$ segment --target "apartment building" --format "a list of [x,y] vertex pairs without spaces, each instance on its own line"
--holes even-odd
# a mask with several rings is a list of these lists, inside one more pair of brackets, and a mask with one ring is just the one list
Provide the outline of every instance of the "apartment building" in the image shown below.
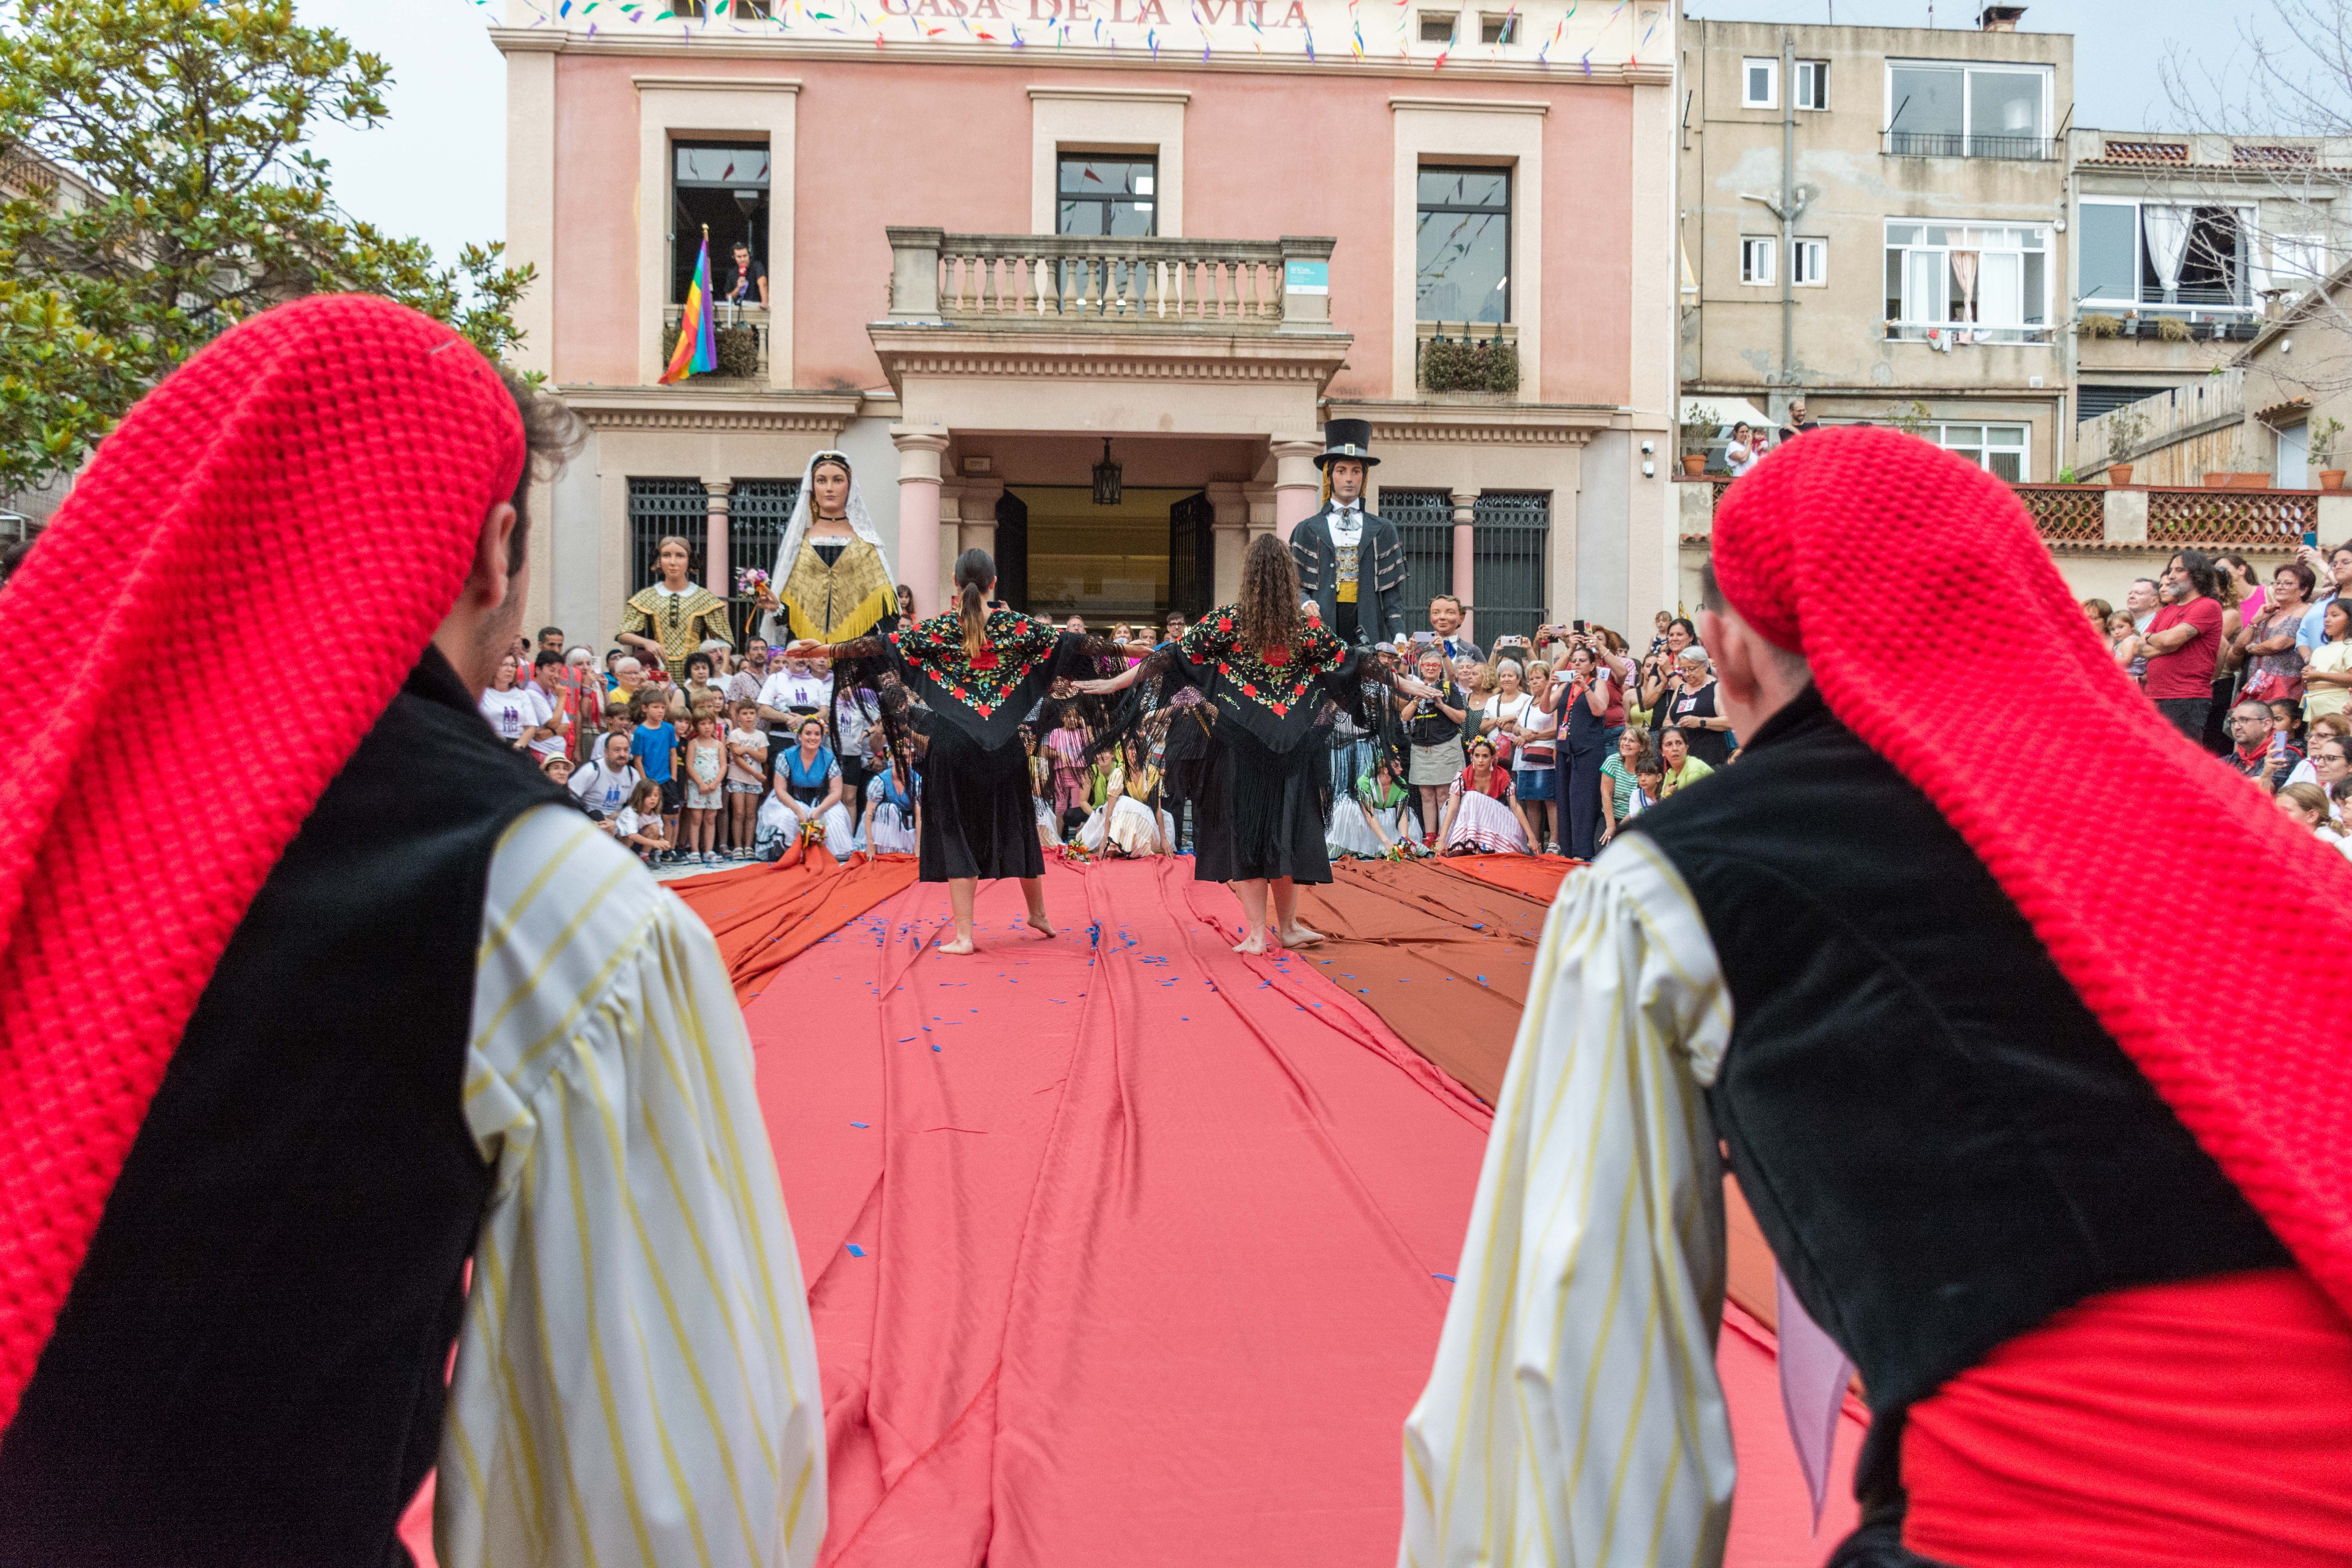
[[[1666,2],[1358,7],[1339,0],[1164,6],[1157,0],[886,0],[877,13],[803,0],[723,0],[666,10],[506,0],[490,34],[509,62],[509,253],[541,279],[523,304],[524,355],[587,419],[593,440],[534,519],[531,616],[584,631],[614,626],[664,533],[694,538],[696,574],[726,591],[736,565],[769,566],[805,458],[823,447],[851,453],[893,571],[928,612],[961,549],[991,548],[1013,604],[1100,622],[1202,608],[1233,592],[1250,537],[1287,529],[1318,506],[1320,426],[1335,415],[1372,422],[1376,506],[1405,530],[1416,606],[1442,589],[1470,602],[1479,635],[1531,627],[1545,609],[1625,626],[1674,601],[1674,14]],[[718,370],[659,384],[706,233],[720,308]],[[764,276],[737,289],[736,243]]]
[[2052,479],[2065,460],[2069,432],[2066,125],[2073,104],[2073,38],[2019,30],[2022,6],[1987,6],[1974,30],[1685,21],[1678,218],[1685,268],[1679,353],[1684,408],[1711,407],[1725,419],[1781,422],[1797,396],[1817,420],[1900,424],[2011,480]]

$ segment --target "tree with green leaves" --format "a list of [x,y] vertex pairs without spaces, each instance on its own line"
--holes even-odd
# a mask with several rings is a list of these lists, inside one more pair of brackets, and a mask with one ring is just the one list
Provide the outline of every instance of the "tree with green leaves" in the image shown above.
[[330,30],[297,26],[291,0],[0,0],[0,144],[47,162],[10,156],[0,215],[0,494],[35,487],[75,468],[142,393],[227,326],[274,303],[311,292],[369,292],[394,298],[449,322],[495,359],[519,341],[512,310],[534,271],[503,265],[502,245],[467,246],[455,268],[440,267],[422,241],[392,237],[343,213],[331,198],[328,166],[304,145],[321,121],[371,127],[385,121],[389,68]]

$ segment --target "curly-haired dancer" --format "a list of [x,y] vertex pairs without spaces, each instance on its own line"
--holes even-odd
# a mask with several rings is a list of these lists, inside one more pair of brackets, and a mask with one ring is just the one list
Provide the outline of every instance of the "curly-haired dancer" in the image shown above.
[[[1331,881],[1327,843],[1332,787],[1328,739],[1336,709],[1343,705],[1367,728],[1384,721],[1388,704],[1364,702],[1365,683],[1380,681],[1370,656],[1301,616],[1297,573],[1287,547],[1271,534],[1255,540],[1244,560],[1239,603],[1213,610],[1190,630],[1119,677],[1077,683],[1080,692],[1107,695],[1144,679],[1193,686],[1217,709],[1203,795],[1196,801],[1195,879],[1230,883],[1242,904],[1246,933],[1235,951],[1261,953],[1266,945],[1268,891],[1273,894],[1275,935],[1282,945],[1299,948],[1322,940],[1297,920],[1297,886]],[[1108,741],[1139,721],[1146,705],[1131,700]]]

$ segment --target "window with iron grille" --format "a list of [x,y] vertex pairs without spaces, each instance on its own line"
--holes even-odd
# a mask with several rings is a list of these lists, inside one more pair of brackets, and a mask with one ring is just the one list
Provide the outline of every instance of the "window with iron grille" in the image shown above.
[[1473,537],[1473,599],[1476,641],[1490,649],[1497,637],[1507,635],[1531,636],[1546,617],[1545,564],[1549,527],[1549,493],[1538,491],[1484,491],[1475,504]]
[[1379,492],[1377,512],[1395,526],[1409,565],[1403,591],[1406,633],[1430,629],[1427,616],[1428,602],[1437,595],[1453,593],[1453,503],[1447,489],[1383,489]]
[[[730,577],[748,567],[775,574],[776,557],[798,492],[798,479],[735,479],[730,500],[729,556]],[[740,647],[756,627],[758,617],[753,596],[736,595],[734,582],[710,585],[729,600],[731,624]]]
[[703,581],[708,534],[708,501],[706,489],[698,479],[631,477],[628,481],[631,576],[627,592],[632,594],[658,580],[657,546],[663,537],[675,534],[685,538],[689,551],[689,577],[698,584]]

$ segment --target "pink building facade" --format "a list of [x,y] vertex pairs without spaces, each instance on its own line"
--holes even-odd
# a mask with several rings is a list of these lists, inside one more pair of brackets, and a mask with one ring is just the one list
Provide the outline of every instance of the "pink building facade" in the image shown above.
[[[824,447],[848,451],[896,574],[931,609],[961,549],[990,548],[1013,603],[1103,625],[1203,608],[1232,595],[1250,536],[1286,529],[1318,505],[1320,426],[1331,416],[1371,421],[1376,507],[1406,531],[1412,630],[1432,592],[1460,595],[1486,638],[1554,613],[1631,628],[1676,598],[1670,485],[1675,319],[1674,14],[1668,4],[1440,10],[1360,0],[1229,0],[1168,17],[1162,0],[892,0],[877,14],[824,1],[734,0],[737,14],[656,20],[657,10],[515,1],[493,36],[509,63],[509,252],[539,272],[522,309],[522,363],[545,374],[590,424],[591,447],[545,494],[533,520],[533,613],[583,640],[608,638],[663,533],[695,540],[698,574],[731,590],[737,567],[769,567],[803,463]],[[719,370],[658,385],[705,235],[720,321]]]

